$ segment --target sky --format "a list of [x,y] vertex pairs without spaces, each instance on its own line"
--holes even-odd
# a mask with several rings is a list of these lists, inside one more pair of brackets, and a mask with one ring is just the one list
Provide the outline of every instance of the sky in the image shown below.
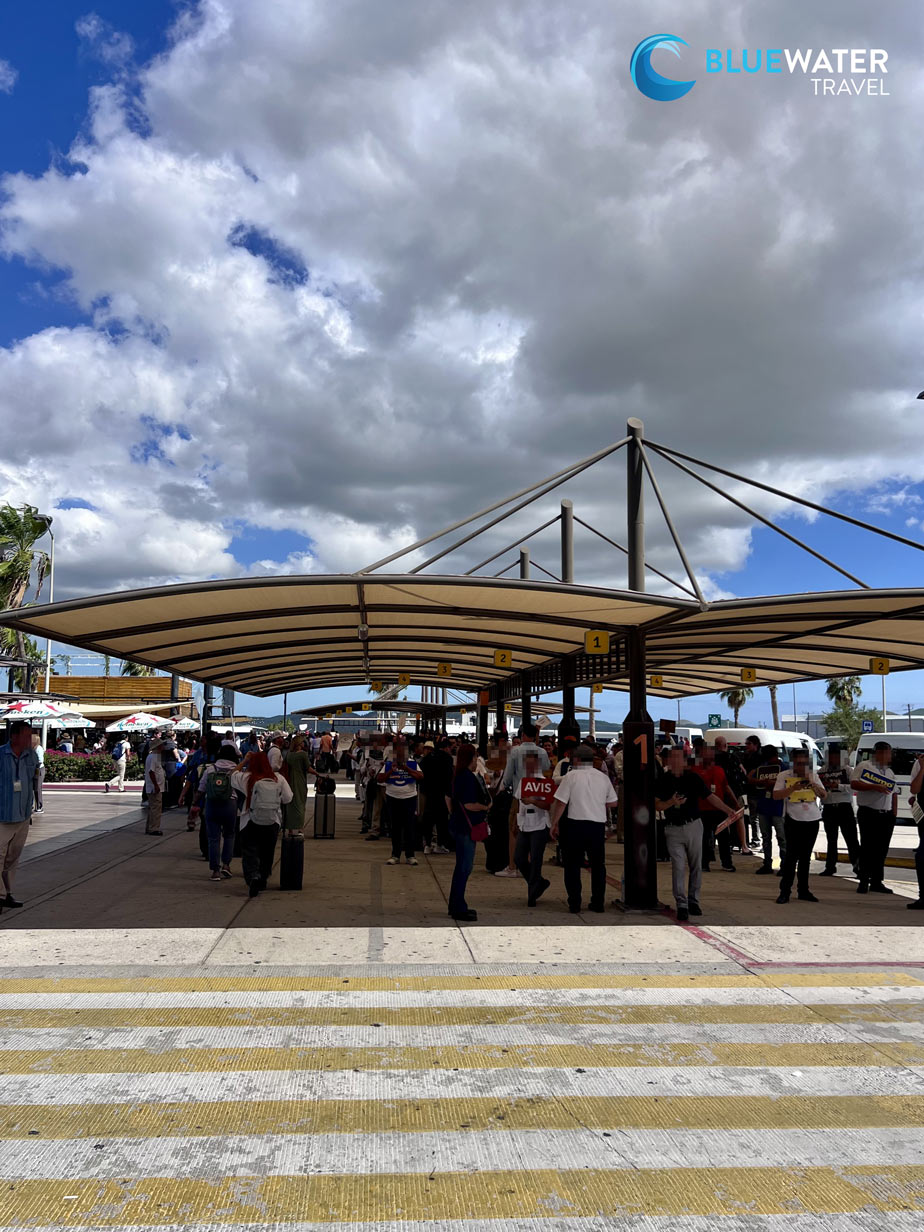
[[[55,517],[57,597],[241,574],[350,572],[619,438],[627,416],[642,417],[649,437],[924,542],[924,364],[920,344],[924,277],[918,117],[924,100],[923,33],[916,0],[787,2],[498,0],[316,3],[311,0],[149,0],[135,5],[35,0],[0,13],[0,415],[7,429],[0,464],[0,499],[35,504]],[[688,553],[709,597],[839,588],[850,583],[659,461],[657,471]],[[885,48],[884,95],[815,96],[808,74],[705,73],[705,49]],[[873,586],[920,585],[922,554],[717,480]],[[553,514],[565,495],[581,517],[619,539],[624,529],[622,469],[605,462],[449,558],[439,568],[461,572]],[[632,48],[658,30],[686,40],[679,59],[659,49],[653,66],[697,85],[674,103],[644,98],[628,75]],[[578,531],[576,580],[623,586],[624,565],[606,544]],[[675,576],[680,563],[650,501],[649,558]],[[924,673],[890,680],[890,705],[924,705]],[[798,710],[825,709],[823,684],[799,686]],[[534,559],[555,571],[554,530],[534,542]],[[767,691],[759,690],[744,719],[769,723]],[[240,698],[240,710],[269,714],[275,702]],[[719,707],[706,697],[683,706],[695,718]],[[869,682],[863,701],[878,704],[879,681]]]

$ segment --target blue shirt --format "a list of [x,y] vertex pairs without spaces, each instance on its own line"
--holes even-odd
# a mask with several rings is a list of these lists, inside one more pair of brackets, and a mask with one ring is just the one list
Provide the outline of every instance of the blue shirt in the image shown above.
[[[10,744],[0,745],[0,824],[16,824],[30,818],[33,811],[33,791],[34,777],[39,765],[39,759],[31,747],[24,750],[18,757],[13,754]],[[15,790],[18,781],[20,788]]]

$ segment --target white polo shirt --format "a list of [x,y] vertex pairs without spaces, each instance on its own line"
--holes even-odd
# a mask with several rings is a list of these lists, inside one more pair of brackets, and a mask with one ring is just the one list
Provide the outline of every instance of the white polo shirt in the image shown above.
[[560,781],[554,798],[568,806],[569,818],[575,820],[587,820],[605,824],[607,819],[607,805],[619,802],[617,794],[608,775],[589,764],[578,763]]
[[[894,792],[888,793],[875,790],[856,790],[857,805],[879,811],[891,811]],[[895,776],[891,766],[883,766],[870,759],[857,764],[851,775],[851,780],[855,782],[862,777],[863,770],[867,770],[879,777],[889,780],[894,784]]]

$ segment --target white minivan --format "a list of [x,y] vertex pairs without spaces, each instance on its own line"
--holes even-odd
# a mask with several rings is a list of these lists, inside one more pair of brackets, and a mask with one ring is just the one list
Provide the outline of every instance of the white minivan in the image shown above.
[[866,733],[861,736],[856,750],[850,760],[851,768],[871,758],[874,746],[881,739],[892,745],[891,767],[895,775],[896,783],[899,793],[897,818],[904,824],[913,824],[911,813],[910,783],[914,772],[916,758],[924,752],[924,732],[891,732],[885,735],[878,733]]
[[773,729],[755,728],[708,729],[705,734],[707,744],[714,745],[716,737],[723,736],[727,739],[729,747],[740,754],[744,749],[745,742],[749,736],[755,736],[761,741],[761,746],[773,745],[779,757],[790,762],[793,751],[807,751],[811,754],[813,766],[817,769],[822,763],[821,753],[814,739],[804,734]]

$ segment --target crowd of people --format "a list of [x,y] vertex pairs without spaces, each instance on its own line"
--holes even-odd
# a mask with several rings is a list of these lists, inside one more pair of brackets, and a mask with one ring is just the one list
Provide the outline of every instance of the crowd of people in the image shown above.
[[[589,871],[589,911],[605,911],[607,839],[622,838],[623,748],[619,741],[604,745],[575,734],[559,740],[527,723],[515,737],[497,730],[484,755],[466,737],[409,738],[401,733],[377,732],[342,747],[337,732],[247,734],[239,743],[232,731],[197,738],[151,735],[132,748],[128,736],[113,735],[106,744],[115,772],[103,791],[124,790],[126,763],[133,750],[143,762],[147,835],[160,835],[164,810],[183,805],[213,882],[232,878],[232,859],[239,857],[248,893],[254,898],[267,887],[280,831],[305,832],[312,796],[331,795],[340,772],[353,781],[365,841],[391,841],[387,865],[418,865],[417,854],[455,857],[448,909],[455,920],[477,919],[465,896],[479,842],[484,844],[486,870],[499,877],[522,879],[527,907],[535,907],[551,883],[542,871],[548,857],[562,867],[569,911],[583,911],[583,872]],[[860,894],[891,894],[884,872],[896,816],[897,794],[889,744],[877,742],[871,760],[852,767],[836,744],[829,747],[825,766],[813,768],[809,752],[795,751],[790,764],[754,733],[737,753],[720,733],[711,744],[699,739],[689,746],[664,736],[658,749],[655,795],[658,859],[672,864],[672,890],[679,921],[702,915],[702,878],[713,869],[736,872],[735,855],[756,859],[755,873],[779,877],[776,900],[818,901],[810,886],[810,870],[820,826],[824,825],[828,854],[820,876],[835,876],[842,837]],[[0,906],[16,907],[12,879],[33,816],[42,815],[42,748],[38,735],[25,723],[12,723],[9,742],[0,748]],[[919,895],[907,908],[924,910],[924,756],[920,757],[910,786],[919,806],[921,843],[916,854]]]

